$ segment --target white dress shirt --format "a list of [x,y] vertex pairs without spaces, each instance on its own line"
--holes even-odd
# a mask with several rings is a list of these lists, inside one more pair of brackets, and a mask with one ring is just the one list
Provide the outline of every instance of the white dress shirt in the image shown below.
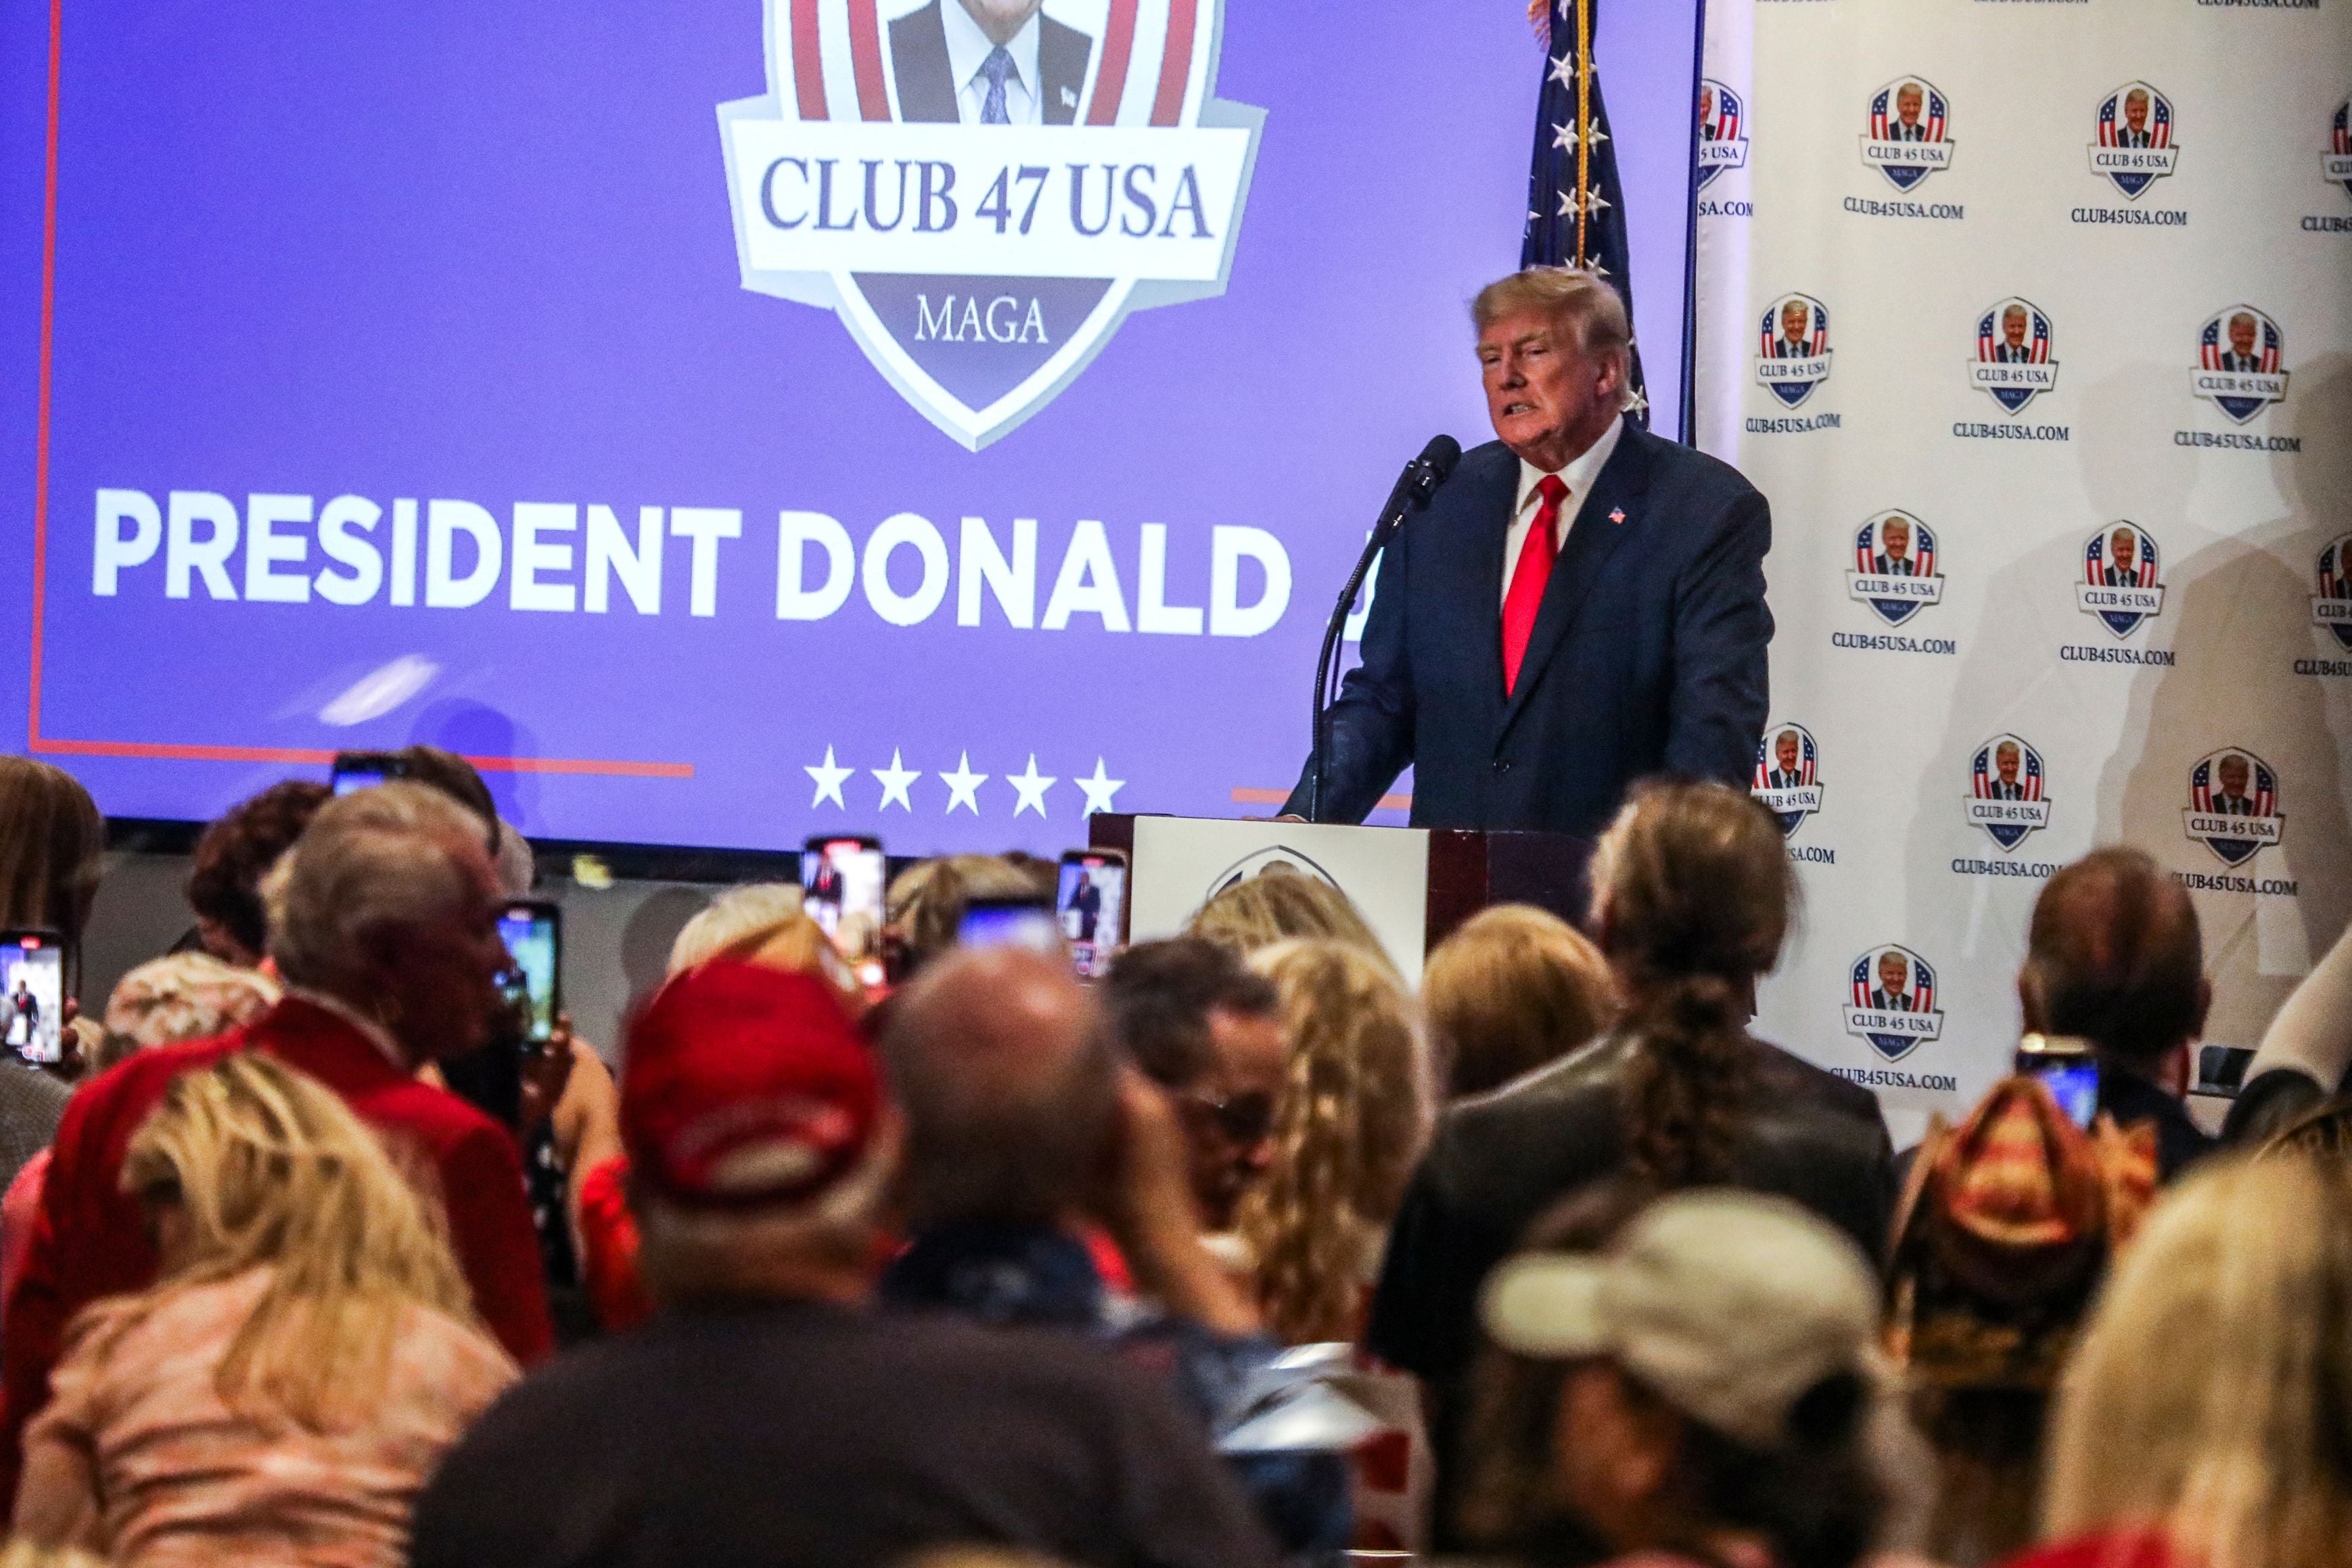
[[300,999],[337,1016],[371,1043],[402,1073],[413,1075],[416,1068],[387,1029],[378,1021],[361,1013],[348,1003],[324,993],[300,986],[289,985],[284,991],[286,996]]
[[[981,124],[990,85],[982,68],[995,46],[958,0],[940,0],[951,77],[957,87],[960,122],[968,125]],[[1005,106],[1010,124],[1033,126],[1042,122],[1039,84],[1040,12],[1033,12],[1014,38],[1004,46],[1014,65],[1005,80]]]
[[[1555,534],[1555,554],[1563,546],[1576,516],[1618,443],[1624,426],[1622,413],[1590,447],[1557,473],[1569,490],[1560,506]],[[1507,601],[1510,584],[1541,501],[1537,488],[1548,473],[1522,458],[1517,500],[1507,537],[1498,601]]]

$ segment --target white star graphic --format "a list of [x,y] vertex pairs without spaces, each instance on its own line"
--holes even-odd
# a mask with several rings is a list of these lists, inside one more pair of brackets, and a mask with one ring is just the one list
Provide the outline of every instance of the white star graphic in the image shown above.
[[1127,781],[1113,780],[1107,777],[1104,759],[1098,755],[1097,765],[1092,778],[1081,777],[1072,781],[1082,790],[1086,798],[1081,816],[1112,812],[1116,809],[1113,797]]
[[1555,137],[1554,145],[1556,149],[1572,153],[1579,140],[1578,132],[1572,124],[1554,125]]
[[894,748],[890,767],[883,770],[868,770],[884,787],[879,809],[886,810],[894,800],[911,813],[911,802],[908,792],[911,783],[923,776],[922,772],[904,769],[899,748]]
[[1056,777],[1041,775],[1036,771],[1034,754],[1031,753],[1024,774],[1006,775],[1006,780],[1016,791],[1017,798],[1013,815],[1016,818],[1024,810],[1034,809],[1042,818],[1046,816],[1044,797],[1045,790],[1057,782]]
[[[1596,258],[1590,263],[1589,269],[1597,277],[1604,278],[1610,275],[1606,267]],[[1633,346],[1629,343],[1629,349]]]
[[992,775],[973,773],[970,768],[968,750],[960,756],[959,769],[952,773],[943,773],[939,775],[951,791],[947,809],[950,813],[960,805],[969,808],[975,816],[979,816],[976,799],[976,789]]
[[855,773],[853,768],[836,766],[834,746],[828,745],[823,763],[818,765],[804,765],[804,770],[815,783],[816,787],[811,808],[824,803],[829,796],[835,805],[847,809],[842,792],[842,784]]
[[1549,74],[1551,79],[1556,81],[1564,88],[1571,88],[1574,84],[1575,72],[1572,55],[1565,53],[1552,62],[1552,68]]
[[1647,399],[1639,388],[1629,391],[1623,407],[1630,412],[1644,412],[1649,406]]
[[1575,216],[1577,209],[1576,198],[1572,193],[1564,190],[1559,193],[1559,209],[1557,216],[1564,217]]

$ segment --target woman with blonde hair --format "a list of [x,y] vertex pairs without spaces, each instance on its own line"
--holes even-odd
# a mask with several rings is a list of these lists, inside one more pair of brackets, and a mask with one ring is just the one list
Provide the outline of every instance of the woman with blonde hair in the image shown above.
[[1290,1040],[1285,1085],[1276,1103],[1273,1166],[1243,1201],[1238,1226],[1270,1331],[1289,1344],[1354,1340],[1360,1332],[1366,1294],[1375,1279],[1387,1231],[1425,1137],[1431,1110],[1427,1063],[1410,1002],[1385,965],[1349,944],[1330,940],[1292,940],[1262,949],[1251,962],[1278,986],[1283,1024]]
[[2220,1163],[2194,1171],[2158,1204],[2106,1287],[2062,1385],[2043,1504],[2044,1546],[2013,1561],[2019,1568],[2103,1563],[2153,1568],[2171,1563],[2208,1568],[2316,1568],[2352,1562],[2352,1177],[2340,1163],[2284,1152],[2260,1160]]
[[1333,885],[1277,861],[1255,875],[1237,880],[1210,898],[1187,924],[1188,932],[1215,941],[1247,956],[1270,944],[1295,937],[1335,941],[1357,949],[1393,973],[1393,966],[1379,942],[1347,896]]
[[1454,931],[1428,956],[1420,994],[1444,1098],[1451,1100],[1492,1090],[1577,1048],[1610,1026],[1619,1008],[1618,987],[1600,950],[1563,919],[1533,906],[1510,904],[1487,908]]
[[412,1187],[372,1133],[330,1089],[266,1057],[247,1052],[180,1078],[130,1142],[122,1173],[157,1234],[164,1273],[151,1289],[96,1303],[78,1320],[48,1405],[29,1426],[14,1522],[32,1540],[95,1548],[120,1566],[255,1560],[394,1565],[404,1560],[411,1506],[441,1454],[516,1375],[516,1366],[475,1320],[438,1205]]

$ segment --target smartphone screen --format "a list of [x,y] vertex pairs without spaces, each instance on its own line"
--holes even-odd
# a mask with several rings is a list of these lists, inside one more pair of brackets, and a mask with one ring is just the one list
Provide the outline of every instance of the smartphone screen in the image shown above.
[[1107,972],[1110,959],[1121,943],[1127,866],[1123,857],[1114,853],[1073,850],[1062,855],[1055,903],[1061,933],[1070,949],[1075,971],[1081,978],[1096,978]]
[[2077,1126],[2087,1130],[2092,1126],[2098,1110],[2100,1079],[2096,1057],[2083,1049],[2053,1050],[2020,1050],[2014,1062],[2016,1072],[2037,1079],[2047,1089],[2063,1114]]
[[970,947],[1012,946],[1047,954],[1058,954],[1063,949],[1062,929],[1052,907],[1042,899],[974,899],[968,903],[958,928],[958,943]]
[[0,1038],[19,1058],[35,1063],[49,1064],[60,1061],[63,1022],[64,971],[62,942],[55,931],[25,930],[0,933]]
[[379,785],[405,774],[405,763],[398,754],[377,752],[347,752],[338,753],[333,762],[331,777],[332,794],[340,796]]
[[528,1037],[534,1042],[545,1042],[552,1037],[560,1004],[559,983],[561,954],[560,910],[552,904],[536,901],[518,901],[503,907],[499,920],[499,932],[510,959],[507,980],[510,1001],[526,1022]]
[[802,858],[802,884],[806,912],[831,936],[838,951],[856,963],[877,953],[884,918],[888,863],[878,840],[868,837],[813,837],[805,842]]

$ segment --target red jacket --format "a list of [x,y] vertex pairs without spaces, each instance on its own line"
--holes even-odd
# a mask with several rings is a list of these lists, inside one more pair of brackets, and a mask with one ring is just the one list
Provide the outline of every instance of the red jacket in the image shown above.
[[500,1126],[453,1095],[416,1081],[347,1021],[318,1005],[291,996],[247,1026],[217,1038],[142,1052],[80,1089],[61,1121],[21,1278],[8,1300],[0,1352],[0,1509],[13,1509],[25,1423],[46,1404],[67,1324],[80,1309],[100,1297],[142,1289],[153,1282],[159,1266],[138,1201],[119,1186],[128,1142],[177,1075],[209,1066],[237,1049],[257,1048],[330,1087],[395,1148],[432,1166],[444,1196],[454,1248],[483,1321],[512,1355],[526,1365],[547,1355],[553,1342],[541,1264],[515,1142]]

